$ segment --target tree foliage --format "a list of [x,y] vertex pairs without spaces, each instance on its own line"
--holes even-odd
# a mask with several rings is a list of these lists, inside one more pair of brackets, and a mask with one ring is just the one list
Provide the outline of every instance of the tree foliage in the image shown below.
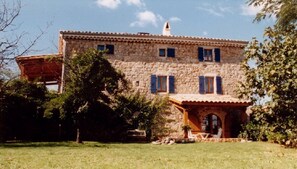
[[82,141],[80,134],[81,134],[81,127],[85,118],[86,114],[90,112],[98,104],[102,104],[108,106],[112,103],[113,97],[119,92],[126,88],[126,82],[123,74],[114,69],[110,63],[107,59],[103,57],[103,53],[93,49],[91,49],[83,53],[76,54],[69,59],[65,63],[67,72],[65,81],[66,85],[63,93],[60,97],[51,101],[54,103],[60,102],[61,104],[54,105],[49,112],[60,110],[61,114],[60,117],[70,118],[74,118],[77,128],[77,142],[81,143]]
[[[41,37],[45,34],[45,30],[40,29],[40,33],[35,36],[34,38],[30,38],[26,37],[28,32],[22,31],[19,33],[16,32],[20,30],[20,25],[15,24],[16,20],[19,16],[21,11],[22,5],[20,0],[0,0],[0,81],[4,81],[11,78],[10,76],[11,72],[9,65],[14,61],[17,56],[21,56],[33,51],[33,47]],[[24,44],[24,38],[26,42]]]
[[276,19],[276,24],[281,27],[285,27],[288,25],[296,23],[297,19],[297,0],[250,0],[248,1],[249,5],[262,7],[261,11],[258,13],[255,19],[257,21],[261,21],[261,20],[266,18],[267,17],[275,16],[277,20]]
[[1,105],[0,110],[0,140],[4,141],[8,139],[29,139],[31,140],[36,138],[38,129],[37,124],[38,120],[42,119],[43,115],[43,104],[46,100],[47,96],[47,91],[44,85],[40,85],[23,80],[13,80],[5,85],[5,90],[0,91],[2,96],[0,101]]
[[254,124],[260,127],[252,126],[253,130],[258,128],[259,137],[267,139],[291,146],[297,146],[297,123],[296,121],[297,115],[297,54],[296,5],[297,7],[296,1],[291,1],[281,0],[277,1],[255,0],[250,0],[251,4],[258,5],[264,5],[262,12],[258,15],[256,19],[261,19],[265,18],[264,15],[271,14],[276,14],[277,22],[275,26],[266,28],[264,33],[265,39],[262,43],[255,39],[253,39],[247,47],[245,53],[246,58],[243,63],[242,66],[246,76],[246,81],[241,83],[240,93],[242,97],[247,96],[257,105],[252,108],[253,112],[252,116]]
[[157,97],[157,96],[152,99],[147,98],[146,96],[137,92],[130,92],[118,96],[116,99],[115,111],[119,113],[120,117],[121,117],[127,122],[129,129],[141,129],[146,131],[147,135],[147,139],[149,140],[153,137],[161,137],[167,134],[168,130],[165,125],[166,124],[166,120],[165,116],[168,109],[168,97]]

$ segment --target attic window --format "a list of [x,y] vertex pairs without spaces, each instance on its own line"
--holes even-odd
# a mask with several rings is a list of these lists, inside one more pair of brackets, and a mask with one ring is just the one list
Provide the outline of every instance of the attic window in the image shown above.
[[114,54],[114,45],[108,44],[104,45],[99,45],[97,46],[97,50],[102,51],[106,50],[106,54]]
[[175,57],[175,48],[160,48],[159,51],[159,57]]

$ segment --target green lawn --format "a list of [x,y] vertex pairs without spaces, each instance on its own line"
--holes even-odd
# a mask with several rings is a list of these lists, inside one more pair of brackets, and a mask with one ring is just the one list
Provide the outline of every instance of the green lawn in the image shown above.
[[146,168],[158,169],[165,168],[171,169],[210,168],[261,168],[287,168],[297,168],[297,149],[286,149],[278,145],[260,142],[244,143],[204,143],[186,144],[164,145],[138,144],[108,144],[93,142],[86,142],[81,145],[71,142],[55,143],[18,143],[0,144],[0,168],[26,168],[30,169],[51,168],[85,168],[112,169],[119,168],[128,169],[133,168],[137,169]]

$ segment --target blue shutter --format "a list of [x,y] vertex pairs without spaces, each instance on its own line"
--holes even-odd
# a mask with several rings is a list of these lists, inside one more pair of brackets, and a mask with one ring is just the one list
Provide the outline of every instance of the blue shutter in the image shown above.
[[169,93],[174,93],[175,92],[174,87],[175,87],[174,84],[174,76],[169,76]]
[[204,49],[202,47],[198,47],[198,59],[201,63],[204,59],[203,52]]
[[173,48],[168,48],[167,51],[167,57],[175,57],[175,49]]
[[114,54],[114,45],[106,45],[106,46],[107,51],[108,49],[107,54]]
[[222,89],[222,78],[220,76],[216,76],[216,82],[217,90],[217,94],[223,94]]
[[203,76],[199,76],[199,92],[200,94],[204,94],[205,92],[204,83],[205,85],[205,77]]
[[215,48],[214,50],[215,56],[215,62],[220,62],[220,49],[219,48]]
[[157,86],[156,82],[157,78],[156,75],[151,75],[151,93],[156,93],[157,91],[156,85]]

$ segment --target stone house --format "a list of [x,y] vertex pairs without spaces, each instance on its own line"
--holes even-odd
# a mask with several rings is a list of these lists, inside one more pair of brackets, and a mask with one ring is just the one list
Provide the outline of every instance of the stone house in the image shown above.
[[[243,73],[240,68],[240,63],[244,58],[243,51],[248,42],[246,41],[183,36],[174,36],[170,34],[170,28],[169,23],[165,23],[162,35],[155,35],[140,32],[136,34],[124,33],[91,32],[71,31],[60,31],[59,38],[59,45],[58,54],[49,54],[58,58],[69,59],[72,54],[76,52],[82,52],[90,48],[94,48],[100,50],[108,49],[107,57],[114,67],[125,73],[126,77],[131,83],[134,89],[149,96],[160,95],[169,95],[169,99],[172,105],[170,118],[172,122],[168,124],[172,129],[173,132],[168,134],[175,134],[180,131],[183,124],[187,124],[191,126],[193,133],[205,133],[216,134],[219,126],[223,129],[222,136],[226,138],[233,137],[237,137],[240,125],[246,122],[248,117],[245,110],[250,103],[248,100],[237,99],[235,91],[238,81],[242,81],[244,77]],[[49,62],[45,59],[47,55],[18,57],[17,62],[21,70],[21,76],[30,80],[32,80],[38,77],[43,82],[47,84],[58,84],[60,92],[63,90],[63,82],[66,71],[63,64]]]

